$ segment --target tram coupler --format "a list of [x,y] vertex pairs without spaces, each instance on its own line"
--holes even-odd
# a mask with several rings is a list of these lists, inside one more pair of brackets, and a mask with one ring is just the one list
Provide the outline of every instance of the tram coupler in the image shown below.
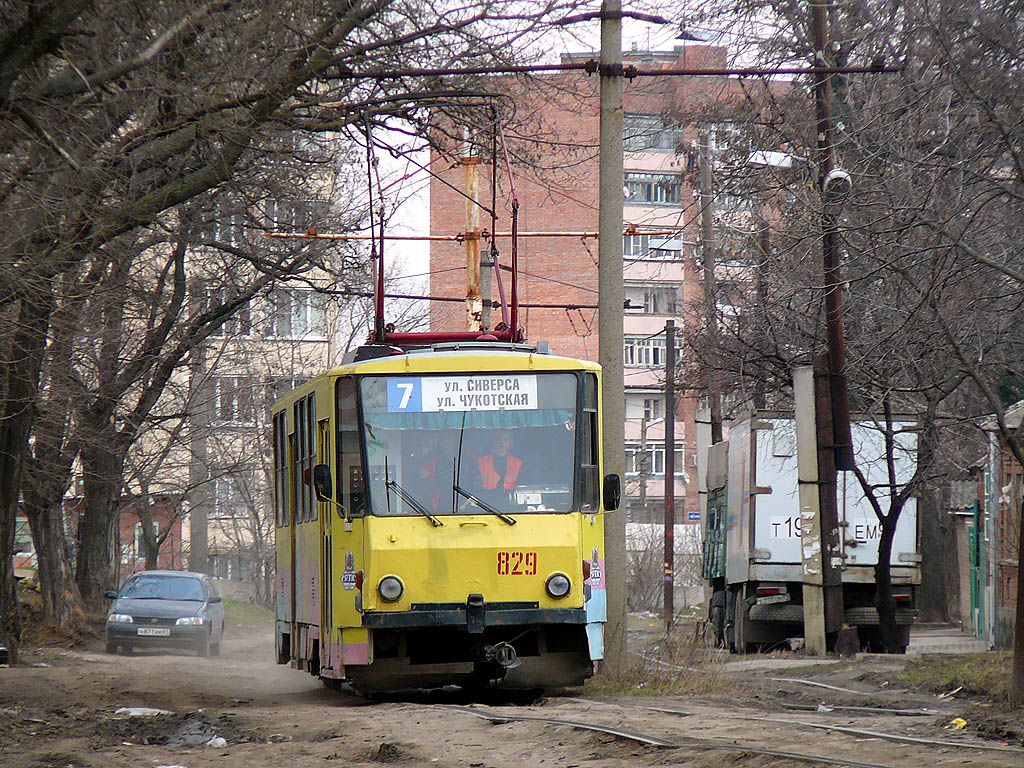
[[492,661],[507,669],[514,669],[520,666],[522,662],[518,657],[514,648],[510,643],[502,641],[492,646],[487,646],[484,648],[485,660]]
[[466,608],[467,630],[470,634],[482,634],[485,627],[485,603],[483,595],[478,593],[473,593],[468,596]]

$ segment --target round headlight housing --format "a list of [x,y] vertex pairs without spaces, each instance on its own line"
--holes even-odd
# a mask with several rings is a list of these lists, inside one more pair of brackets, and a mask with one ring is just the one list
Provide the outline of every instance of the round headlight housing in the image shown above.
[[383,577],[378,585],[378,593],[384,602],[395,602],[400,599],[404,591],[404,586],[401,580],[396,576],[391,575]]
[[548,578],[546,582],[546,590],[549,595],[554,598],[564,598],[570,593],[572,585],[568,576],[561,573],[555,573]]

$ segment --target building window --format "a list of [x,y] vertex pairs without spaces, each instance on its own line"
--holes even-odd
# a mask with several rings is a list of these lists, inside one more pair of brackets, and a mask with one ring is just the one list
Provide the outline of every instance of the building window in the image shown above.
[[[140,520],[135,527],[135,556],[140,559],[145,558],[146,554],[143,523]],[[153,520],[152,524],[154,541],[159,538],[159,523]]]
[[[227,318],[211,335],[215,337],[224,337],[249,336],[252,330],[250,304],[248,299],[236,308],[232,315]],[[218,308],[231,301],[231,293],[224,288],[206,286],[201,289],[201,311],[206,312]]]
[[679,260],[682,255],[682,241],[681,237],[650,235],[638,233],[624,236],[623,243],[624,258],[634,260]]
[[708,124],[709,148],[713,153],[720,154],[730,150],[737,151],[745,151],[747,147],[747,141],[743,133],[741,124],[734,122],[723,122]]
[[633,114],[624,116],[623,137],[623,149],[628,152],[649,151],[675,151],[686,142],[684,129],[665,126],[664,121],[660,116],[652,115]]
[[662,417],[663,400],[659,398],[644,398],[643,405],[643,417],[649,421]]
[[666,205],[679,205],[682,199],[682,179],[680,175],[670,174],[657,174],[633,172],[625,172],[624,177],[624,184],[625,202],[639,204]]
[[209,570],[210,576],[216,579],[222,579],[226,580],[230,579],[241,580],[245,578],[245,562],[241,555],[221,553],[209,554]]
[[[626,475],[636,476],[645,473],[650,476],[665,475],[665,451],[664,444],[648,441],[646,447],[646,453],[642,450],[640,442],[626,442]],[[678,446],[674,451],[675,455],[674,473],[677,478],[686,477],[683,448]]]
[[252,425],[256,419],[253,404],[253,389],[252,378],[247,376],[219,376],[213,378],[213,422],[219,424]]
[[207,213],[201,226],[200,236],[204,244],[226,245],[235,248],[239,248],[249,245],[246,236],[246,211],[235,202],[224,199],[217,199],[213,205],[213,209]]
[[[630,367],[662,367],[665,363],[665,344],[664,337],[650,337],[624,336],[624,365]],[[677,355],[681,347],[681,343],[677,338],[676,347]]]
[[281,232],[294,231],[305,231],[311,228],[317,229],[327,217],[329,206],[324,200],[293,200],[269,198],[263,201],[263,205],[267,229]]
[[678,288],[671,284],[647,285],[631,285],[627,284],[624,288],[624,293],[627,304],[625,310],[647,314],[676,314],[678,310]]
[[275,289],[270,296],[270,314],[266,336],[273,338],[294,339],[314,337],[319,338],[326,338],[326,296],[309,290],[293,289]]
[[222,475],[214,479],[214,503],[210,515],[210,519],[223,520],[234,520],[243,519],[247,516],[248,508],[246,498],[244,478],[238,475]]

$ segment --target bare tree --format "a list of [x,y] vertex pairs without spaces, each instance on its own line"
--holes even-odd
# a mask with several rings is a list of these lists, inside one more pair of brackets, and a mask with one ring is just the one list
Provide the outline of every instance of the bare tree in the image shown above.
[[[997,384],[1021,381],[1020,352],[1024,339],[1016,322],[1022,303],[1021,205],[1024,188],[1020,150],[1023,137],[1019,4],[935,5],[869,3],[829,5],[831,40],[825,61],[838,66],[900,63],[899,74],[835,76],[836,156],[854,178],[854,194],[839,222],[843,260],[848,377],[855,411],[917,413],[921,438],[918,475],[908,484],[885,483],[891,506],[875,505],[884,532],[895,526],[900,501],[966,458],[943,448],[943,442],[959,439],[964,421],[987,411],[1000,413],[1005,404],[996,396]],[[702,333],[693,338],[698,360],[719,370],[743,403],[757,389],[785,394],[791,364],[808,361],[822,349],[820,254],[821,195],[812,180],[816,138],[810,84],[798,79],[783,89],[752,82],[743,83],[745,110],[732,103],[732,114],[704,114],[706,120],[739,120],[748,141],[739,145],[725,181],[758,206],[771,231],[771,248],[749,248],[744,278],[720,286],[720,305],[743,309],[739,314],[720,314],[721,340],[712,350]],[[808,4],[752,0],[736,4],[690,3],[692,26],[723,29],[727,22],[732,40],[751,42],[741,53],[766,65],[816,60]],[[788,168],[752,170],[750,150],[773,150],[786,159]],[[893,608],[884,568],[877,575],[876,603],[883,618]],[[1021,436],[1009,427],[1002,433],[1012,450]]]
[[[86,467],[87,512],[82,521],[77,578],[86,605],[97,608],[110,565],[110,524],[125,454],[167,382],[197,344],[247,299],[245,292],[183,323],[174,311],[154,314],[132,355],[123,356],[117,345],[128,325],[117,315],[131,303],[125,280],[140,275],[141,244],[162,232],[170,233],[158,272],[166,277],[159,296],[176,303],[186,276],[179,224],[188,218],[180,207],[234,179],[244,179],[287,134],[319,135],[396,114],[418,121],[417,98],[425,92],[464,91],[473,84],[436,80],[424,86],[382,72],[406,67],[517,60],[546,24],[574,5],[572,1],[525,5],[503,0],[486,0],[466,6],[439,7],[419,0],[291,3],[271,9],[262,4],[182,0],[146,6],[54,0],[39,4],[3,3],[6,28],[0,47],[0,223],[0,312],[13,321],[2,343],[6,376],[0,413],[0,584],[4,597],[4,640],[16,649],[19,633],[10,551],[24,463],[52,315],[63,294],[63,276],[96,274],[103,306],[85,314],[97,320],[95,366],[74,422],[81,438],[68,442],[64,416],[54,410],[48,418],[64,449],[40,459],[62,468],[70,450]],[[303,268],[306,254],[285,254],[249,284],[252,293]],[[376,70],[369,78],[353,74]]]

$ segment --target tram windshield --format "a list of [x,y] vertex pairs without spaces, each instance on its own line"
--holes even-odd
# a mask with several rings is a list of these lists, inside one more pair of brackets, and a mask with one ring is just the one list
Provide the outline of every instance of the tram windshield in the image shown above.
[[571,373],[480,373],[400,377],[364,377],[361,382],[365,442],[372,514],[384,516],[471,514],[516,514],[566,512],[572,510],[576,440],[577,376]]

